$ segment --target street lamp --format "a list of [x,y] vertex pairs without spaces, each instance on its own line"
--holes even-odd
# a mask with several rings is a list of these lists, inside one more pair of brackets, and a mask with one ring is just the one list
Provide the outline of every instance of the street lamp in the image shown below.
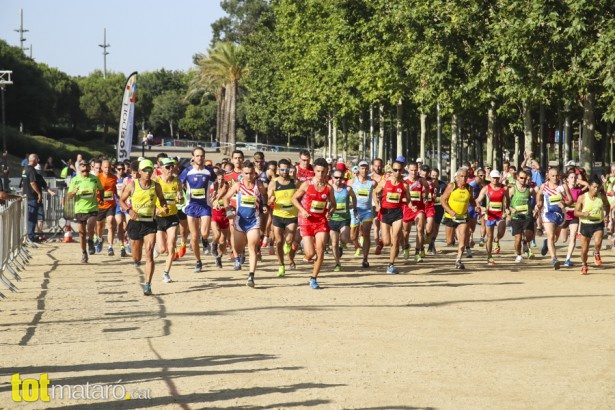
[[3,153],[2,173],[3,175],[3,187],[5,192],[9,192],[9,177],[7,159],[6,131],[5,122],[5,94],[6,86],[13,84],[11,77],[13,71],[5,70],[0,70],[0,80],[1,100],[2,122],[2,131]]

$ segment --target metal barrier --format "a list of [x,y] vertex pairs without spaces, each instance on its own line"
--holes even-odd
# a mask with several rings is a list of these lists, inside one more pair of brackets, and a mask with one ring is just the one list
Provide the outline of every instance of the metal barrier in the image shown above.
[[68,223],[70,223],[75,217],[74,207],[75,203],[75,198],[67,198],[68,188],[55,188],[51,189],[57,194],[53,195],[47,192],[43,192],[43,203],[44,219],[43,228],[44,232],[62,233]]
[[[11,200],[0,206],[0,240],[2,241],[0,245],[0,280],[12,293],[17,290],[16,286],[5,276],[5,272],[9,273],[16,282],[22,279],[17,272],[24,269],[24,266],[30,258],[30,255],[25,247],[27,227],[27,200]],[[5,298],[4,294],[0,293],[0,298]]]

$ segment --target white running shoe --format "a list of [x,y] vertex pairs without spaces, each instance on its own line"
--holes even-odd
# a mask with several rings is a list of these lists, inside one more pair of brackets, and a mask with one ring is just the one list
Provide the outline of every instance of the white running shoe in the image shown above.
[[522,258],[523,259],[521,255],[517,255],[515,259],[515,263],[519,263],[522,262]]

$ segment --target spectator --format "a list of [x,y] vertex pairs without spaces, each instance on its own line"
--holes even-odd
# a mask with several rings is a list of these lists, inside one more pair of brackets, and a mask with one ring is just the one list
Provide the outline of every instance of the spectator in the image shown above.
[[54,178],[55,176],[53,161],[53,157],[48,157],[48,158],[43,168],[43,172],[45,177]]

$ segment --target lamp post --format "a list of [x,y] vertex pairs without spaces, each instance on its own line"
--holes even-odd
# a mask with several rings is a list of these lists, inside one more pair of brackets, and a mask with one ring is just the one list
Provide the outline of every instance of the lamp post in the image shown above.
[[5,94],[6,86],[13,84],[11,79],[12,71],[6,70],[0,70],[0,80],[1,100],[2,122],[2,131],[3,153],[2,171],[3,177],[3,188],[5,192],[9,192],[9,171],[7,161],[6,129],[5,122]]

